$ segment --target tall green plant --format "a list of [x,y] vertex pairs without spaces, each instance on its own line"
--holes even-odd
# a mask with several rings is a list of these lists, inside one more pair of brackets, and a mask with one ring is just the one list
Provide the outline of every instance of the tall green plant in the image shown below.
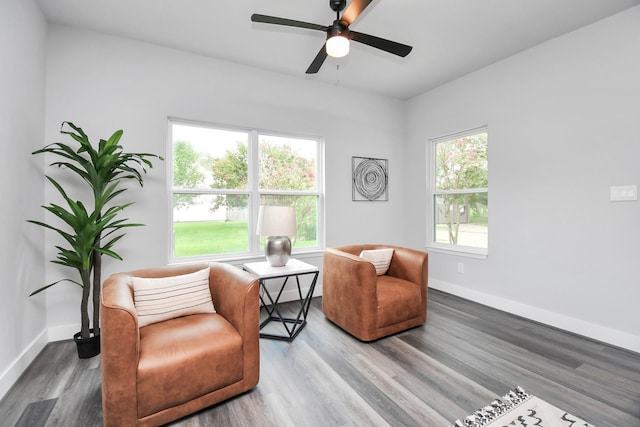
[[49,176],[45,176],[66,202],[67,208],[53,203],[43,207],[67,226],[63,229],[40,221],[30,220],[28,221],[56,232],[67,242],[68,247],[56,246],[58,251],[56,259],[50,262],[73,268],[78,271],[81,280],[62,279],[35,290],[30,296],[37,294],[61,282],[70,282],[82,286],[81,315],[81,338],[90,338],[90,328],[88,302],[92,296],[93,314],[92,323],[95,336],[100,333],[99,319],[102,259],[103,254],[120,260],[123,258],[111,249],[126,233],[118,233],[125,228],[144,225],[129,222],[128,218],[120,219],[118,214],[133,203],[115,204],[114,199],[127,190],[119,187],[122,181],[133,180],[143,187],[143,176],[152,165],[150,158],[164,159],[160,156],[147,153],[125,153],[119,142],[124,131],[118,130],[107,140],[100,140],[97,149],[92,145],[84,131],[70,122],[63,122],[59,133],[69,136],[80,145],[76,147],[63,143],[53,143],[31,154],[51,153],[63,159],[49,164],[73,172],[83,180],[91,190],[93,197],[93,209],[90,213],[82,202],[71,198],[59,183]]

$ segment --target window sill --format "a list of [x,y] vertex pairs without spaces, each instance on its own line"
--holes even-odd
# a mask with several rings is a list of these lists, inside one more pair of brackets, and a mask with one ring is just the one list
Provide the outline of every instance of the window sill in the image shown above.
[[[170,259],[168,263],[170,265],[176,265],[196,263],[201,263],[216,262],[227,263],[240,266],[245,263],[252,262],[256,262],[265,260],[265,256],[263,252],[262,254],[256,254],[237,256],[236,257],[230,256],[227,257],[223,256],[209,256],[193,257],[177,259]],[[318,248],[316,249],[302,250],[291,253],[291,258],[306,259],[321,257],[324,249]]]
[[454,248],[441,246],[430,245],[425,247],[426,251],[429,252],[439,253],[448,255],[452,255],[475,259],[487,259],[488,255],[487,250],[483,249],[474,248],[468,247],[458,247]]

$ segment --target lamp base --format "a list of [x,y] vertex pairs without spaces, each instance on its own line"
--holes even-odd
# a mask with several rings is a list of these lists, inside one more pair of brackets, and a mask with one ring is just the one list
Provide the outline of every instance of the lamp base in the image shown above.
[[289,237],[285,236],[270,236],[266,239],[265,246],[265,254],[267,259],[272,267],[281,267],[286,265],[291,255],[291,242]]

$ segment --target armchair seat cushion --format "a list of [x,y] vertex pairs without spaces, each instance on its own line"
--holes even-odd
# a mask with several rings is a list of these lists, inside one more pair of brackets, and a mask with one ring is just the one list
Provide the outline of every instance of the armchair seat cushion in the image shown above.
[[242,365],[236,362],[242,359],[242,340],[240,335],[230,323],[218,314],[198,314],[169,320],[140,328],[141,353],[138,368],[138,412],[140,416],[146,416],[183,403],[241,380],[243,376]]
[[405,321],[409,319],[420,317],[422,308],[421,299],[421,290],[417,284],[390,276],[379,276],[377,280],[378,322],[378,327],[384,327]]

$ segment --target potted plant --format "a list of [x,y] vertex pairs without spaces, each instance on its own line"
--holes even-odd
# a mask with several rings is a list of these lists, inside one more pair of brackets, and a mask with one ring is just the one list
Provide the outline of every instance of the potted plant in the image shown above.
[[[122,211],[133,203],[116,204],[114,199],[128,189],[120,186],[122,181],[133,180],[143,187],[143,175],[153,166],[150,159],[164,160],[158,155],[146,153],[126,153],[118,143],[124,131],[118,130],[107,140],[100,140],[98,146],[94,147],[82,129],[69,122],[62,122],[60,133],[71,137],[78,144],[53,143],[31,154],[49,153],[62,158],[49,164],[73,172],[85,182],[92,194],[93,209],[89,210],[82,202],[71,197],[55,179],[47,175],[47,179],[64,199],[66,207],[53,203],[42,207],[63,222],[63,228],[39,221],[28,221],[54,231],[66,241],[67,246],[56,246],[58,256],[51,262],[75,269],[79,273],[80,281],[64,278],[33,291],[30,296],[37,294],[61,282],[69,282],[82,287],[81,310],[81,331],[74,335],[80,358],[93,357],[100,352],[99,328],[102,255],[122,259],[112,248],[125,234],[120,232],[125,228],[144,225],[120,218]],[[88,305],[91,297],[93,309],[91,326]]]

